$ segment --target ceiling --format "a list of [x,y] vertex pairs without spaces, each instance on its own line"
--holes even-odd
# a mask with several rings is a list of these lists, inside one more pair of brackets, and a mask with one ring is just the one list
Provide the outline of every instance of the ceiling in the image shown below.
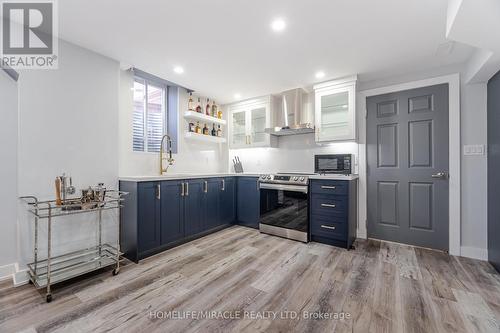
[[[447,0],[251,0],[179,0],[175,1],[147,0],[59,0],[59,31],[62,38],[153,74],[195,90],[201,94],[215,98],[220,103],[235,101],[234,93],[240,93],[242,99],[281,91],[301,86],[306,87],[318,81],[314,76],[317,71],[324,71],[326,75],[321,81],[358,73],[363,81],[465,62],[474,50],[470,47],[459,43],[445,44]],[[270,28],[271,22],[278,17],[283,18],[287,25],[284,31],[277,33]],[[184,74],[178,74],[173,71],[174,66],[183,66]]]

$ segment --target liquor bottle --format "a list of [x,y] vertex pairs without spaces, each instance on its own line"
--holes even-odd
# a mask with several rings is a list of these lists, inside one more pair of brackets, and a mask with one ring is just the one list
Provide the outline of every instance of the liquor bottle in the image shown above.
[[195,132],[199,134],[201,134],[201,126],[200,128],[199,123],[198,121],[195,128]]
[[209,130],[206,124],[205,123],[203,130],[203,134],[205,135],[209,135]]
[[192,123],[189,123],[189,132],[195,132],[195,127],[194,123],[190,122]]
[[213,117],[217,117],[217,107],[214,100],[212,100],[212,104],[211,115]]
[[215,128],[215,124],[213,124],[213,128],[211,132],[212,137],[213,136],[216,136],[217,134],[217,132]]
[[207,103],[205,109],[205,114],[208,116],[210,116],[210,109],[211,111],[209,100],[207,97]]
[[200,98],[198,98],[198,102],[196,108],[196,112],[201,113],[202,113],[202,110]]
[[188,109],[189,111],[193,111],[194,110],[193,108],[193,104],[192,93],[190,93],[189,98],[188,105]]
[[222,119],[222,112],[221,108],[218,108],[217,117],[217,118]]
[[219,124],[218,127],[216,135],[218,137],[222,137],[222,132]]

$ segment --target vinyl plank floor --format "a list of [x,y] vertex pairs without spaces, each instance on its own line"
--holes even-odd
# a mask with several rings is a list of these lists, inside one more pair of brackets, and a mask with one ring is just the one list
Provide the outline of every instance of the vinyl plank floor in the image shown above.
[[45,303],[43,294],[29,285],[14,288],[9,281],[0,281],[0,332],[279,332],[500,332],[500,275],[486,262],[451,256],[441,252],[373,240],[357,240],[353,251],[316,243],[305,244],[260,233],[256,230],[234,226],[156,255],[135,264],[126,261],[119,275],[115,276],[107,269],[55,286],[53,303]]

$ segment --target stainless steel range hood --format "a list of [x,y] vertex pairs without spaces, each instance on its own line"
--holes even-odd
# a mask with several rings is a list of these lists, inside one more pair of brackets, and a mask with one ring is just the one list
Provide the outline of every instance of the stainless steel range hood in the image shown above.
[[276,100],[278,101],[273,109],[272,122],[271,128],[266,128],[266,133],[278,136],[314,133],[314,120],[313,109],[309,99],[309,95],[302,87],[284,92],[276,96]]

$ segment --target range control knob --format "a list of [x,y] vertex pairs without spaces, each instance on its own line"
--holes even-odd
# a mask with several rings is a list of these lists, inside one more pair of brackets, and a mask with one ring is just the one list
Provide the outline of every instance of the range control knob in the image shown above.
[[295,175],[293,178],[294,181],[297,181],[298,179],[297,175],[296,177]]
[[302,182],[305,181],[305,177],[300,177],[300,181]]
[[271,179],[271,175],[267,175],[266,179],[270,180]]
[[260,177],[263,181],[266,177],[266,175],[261,175]]

